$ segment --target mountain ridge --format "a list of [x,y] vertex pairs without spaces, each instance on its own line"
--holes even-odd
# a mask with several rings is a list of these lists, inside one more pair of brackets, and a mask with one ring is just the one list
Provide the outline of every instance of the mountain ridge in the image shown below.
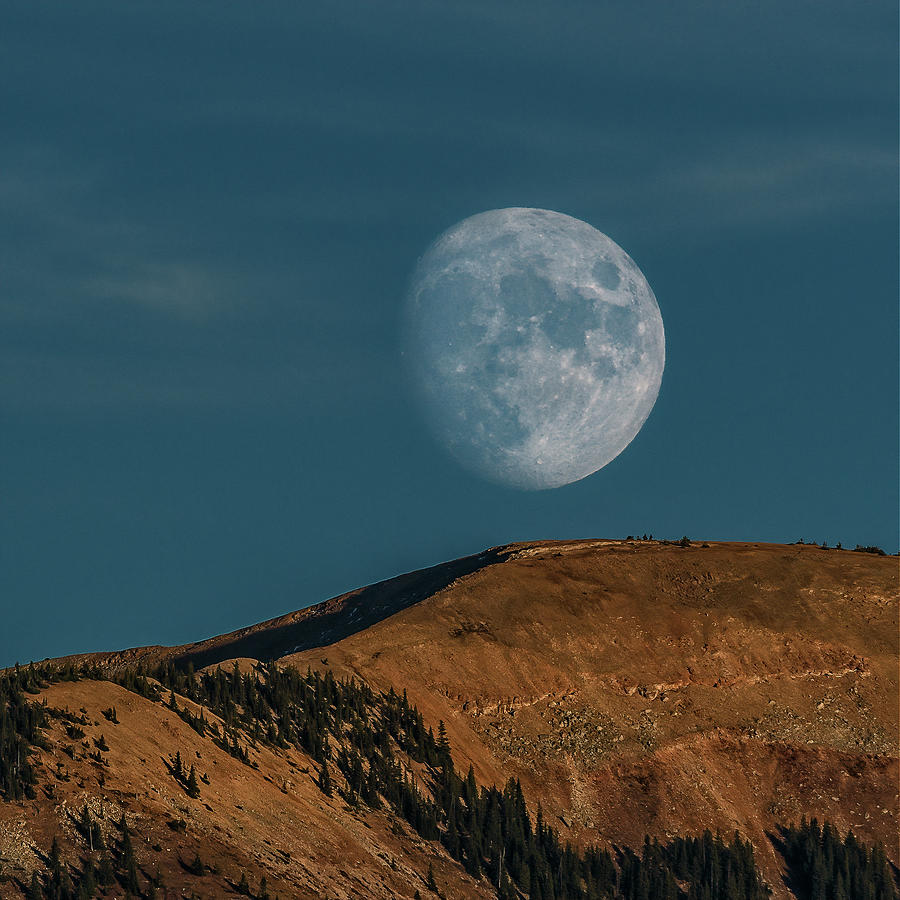
[[[779,824],[815,815],[892,848],[897,829],[897,562],[894,558],[802,545],[585,540],[510,544],[353,591],[307,609],[195,644],[69,657],[115,670],[163,665],[211,670],[222,664],[248,670],[260,661],[356,679],[376,690],[406,692],[433,728],[443,721],[461,771],[471,765],[478,783],[491,786],[517,777],[531,806],[539,804],[573,844],[640,845],[645,832],[660,838],[712,829],[738,830],[754,842],[762,869],[779,896],[788,897],[770,836]],[[57,684],[49,691],[58,701],[71,689]],[[149,777],[136,765],[134,778]]]

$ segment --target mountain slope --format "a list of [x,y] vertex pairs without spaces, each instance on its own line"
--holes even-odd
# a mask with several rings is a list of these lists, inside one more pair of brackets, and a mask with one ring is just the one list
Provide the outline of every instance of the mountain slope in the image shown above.
[[286,657],[294,665],[326,665],[377,684],[403,686],[429,718],[446,720],[454,743],[487,782],[511,773],[521,777],[526,794],[568,823],[573,838],[639,843],[645,832],[661,836],[709,827],[741,831],[752,838],[773,881],[777,862],[765,834],[781,822],[816,814],[894,848],[897,834],[898,588],[897,559],[807,546],[716,544],[708,547],[601,541],[540,543],[518,547],[501,563],[483,568],[422,602],[330,647]]
[[[540,803],[567,840],[638,846],[646,832],[656,836],[738,829],[754,841],[762,868],[779,896],[788,896],[769,836],[782,823],[813,814],[883,844],[897,863],[898,582],[897,559],[800,545],[718,544],[685,547],[648,541],[577,541],[512,545],[385,582],[233,634],[178,648],[147,648],[81,657],[115,670],[137,663],[205,666],[260,659],[354,676],[379,689],[406,690],[431,725],[445,721],[458,767],[472,764],[479,782],[496,785],[518,776],[530,805]],[[308,877],[309,891],[346,890],[337,871],[346,848],[369,888],[355,887],[366,896],[401,895],[432,862],[441,882],[471,897],[481,890],[454,863],[379,824],[355,825],[347,809],[323,801],[308,772],[301,780],[285,760],[267,759],[258,776],[222,753],[219,782],[247,792],[241,804],[254,825],[213,802],[193,837],[214,842],[232,869],[244,852],[264,866],[276,847],[290,846],[294,890]],[[130,694],[125,705],[137,731],[117,746],[116,789],[150,825],[171,814],[172,798],[160,801],[159,759],[179,747],[214,755],[179,718]],[[95,719],[120,687],[82,683],[55,685],[46,692],[53,704],[87,708]],[[40,815],[22,826],[48,836],[59,807],[42,800]],[[385,853],[406,873],[391,880],[383,866]],[[278,785],[289,779],[301,785],[288,801]],[[307,823],[300,837],[291,822]]]

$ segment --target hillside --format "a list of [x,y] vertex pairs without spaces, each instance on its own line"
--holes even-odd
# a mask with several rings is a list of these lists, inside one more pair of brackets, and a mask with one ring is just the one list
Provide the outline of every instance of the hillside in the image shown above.
[[[458,770],[471,766],[480,784],[501,786],[516,777],[532,810],[539,804],[564,841],[640,847],[645,833],[660,838],[735,828],[753,841],[762,870],[778,896],[790,896],[782,880],[784,865],[771,840],[780,825],[815,815],[870,842],[881,841],[896,864],[898,798],[898,560],[804,545],[723,544],[681,546],[649,541],[578,541],[512,545],[381,583],[239,632],[178,648],[146,648],[74,658],[119,673],[131,665],[253,666],[254,659],[353,677],[378,690],[405,692],[434,729],[444,721]],[[35,865],[33,848],[46,848],[70,811],[103,802],[116,817],[124,807],[150,846],[178,845],[178,859],[200,852],[224,873],[265,872],[282,896],[411,896],[431,866],[445,896],[490,896],[490,887],[469,877],[455,861],[385,813],[364,813],[320,792],[308,757],[297,751],[253,750],[259,769],[250,769],[166,708],[108,681],[54,683],[42,692],[50,706],[85,711],[87,741],[103,732],[110,748],[101,786],[93,759],[65,756],[65,724],[54,721],[48,748],[37,752],[45,774],[63,766],[69,777],[24,806],[0,803],[0,865],[6,871]],[[211,775],[200,805],[173,787],[164,762],[179,751]],[[225,881],[209,872],[208,896],[219,896]],[[111,727],[101,712],[115,705],[121,723]],[[166,822],[184,820],[185,831],[174,831]]]

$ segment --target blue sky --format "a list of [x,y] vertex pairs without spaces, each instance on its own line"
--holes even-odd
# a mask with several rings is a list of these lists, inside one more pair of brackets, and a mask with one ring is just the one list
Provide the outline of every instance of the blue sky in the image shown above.
[[[897,13],[894,3],[334,3],[0,2],[0,596],[4,609],[0,664],[89,649],[190,641],[294,609],[380,578],[513,540],[641,533],[737,540],[809,540],[898,546]],[[598,474],[563,489],[532,493],[504,489],[469,476],[432,442],[404,384],[398,332],[404,289],[417,258],[437,234],[468,215],[503,206],[544,206],[588,221],[628,250],[656,292],[666,327],[667,365],[657,406],[631,447]]]

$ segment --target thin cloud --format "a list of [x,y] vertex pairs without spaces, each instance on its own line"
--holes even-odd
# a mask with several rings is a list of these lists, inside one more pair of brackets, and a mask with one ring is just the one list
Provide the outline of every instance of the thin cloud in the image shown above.
[[126,303],[189,320],[201,320],[213,315],[227,305],[233,304],[235,299],[217,275],[200,265],[175,261],[159,262],[136,261],[129,266],[119,266],[120,271],[88,280],[84,285],[84,290],[89,295],[116,303]]
[[233,308],[242,300],[231,286],[235,280],[204,261],[183,258],[167,248],[154,228],[146,222],[109,213],[108,188],[96,171],[71,165],[46,148],[26,148],[3,155],[0,180],[0,233],[4,245],[0,255],[0,317],[19,319],[65,318],[75,306],[100,301],[151,310],[181,319],[199,321]]
[[786,224],[793,226],[804,220],[826,214],[845,216],[892,208],[894,198],[885,196],[884,185],[896,177],[897,163],[892,153],[876,146],[852,145],[845,142],[808,140],[800,142],[786,140],[770,142],[750,149],[742,144],[697,160],[667,173],[661,182],[674,197],[693,198],[695,211],[702,213],[704,227]]

